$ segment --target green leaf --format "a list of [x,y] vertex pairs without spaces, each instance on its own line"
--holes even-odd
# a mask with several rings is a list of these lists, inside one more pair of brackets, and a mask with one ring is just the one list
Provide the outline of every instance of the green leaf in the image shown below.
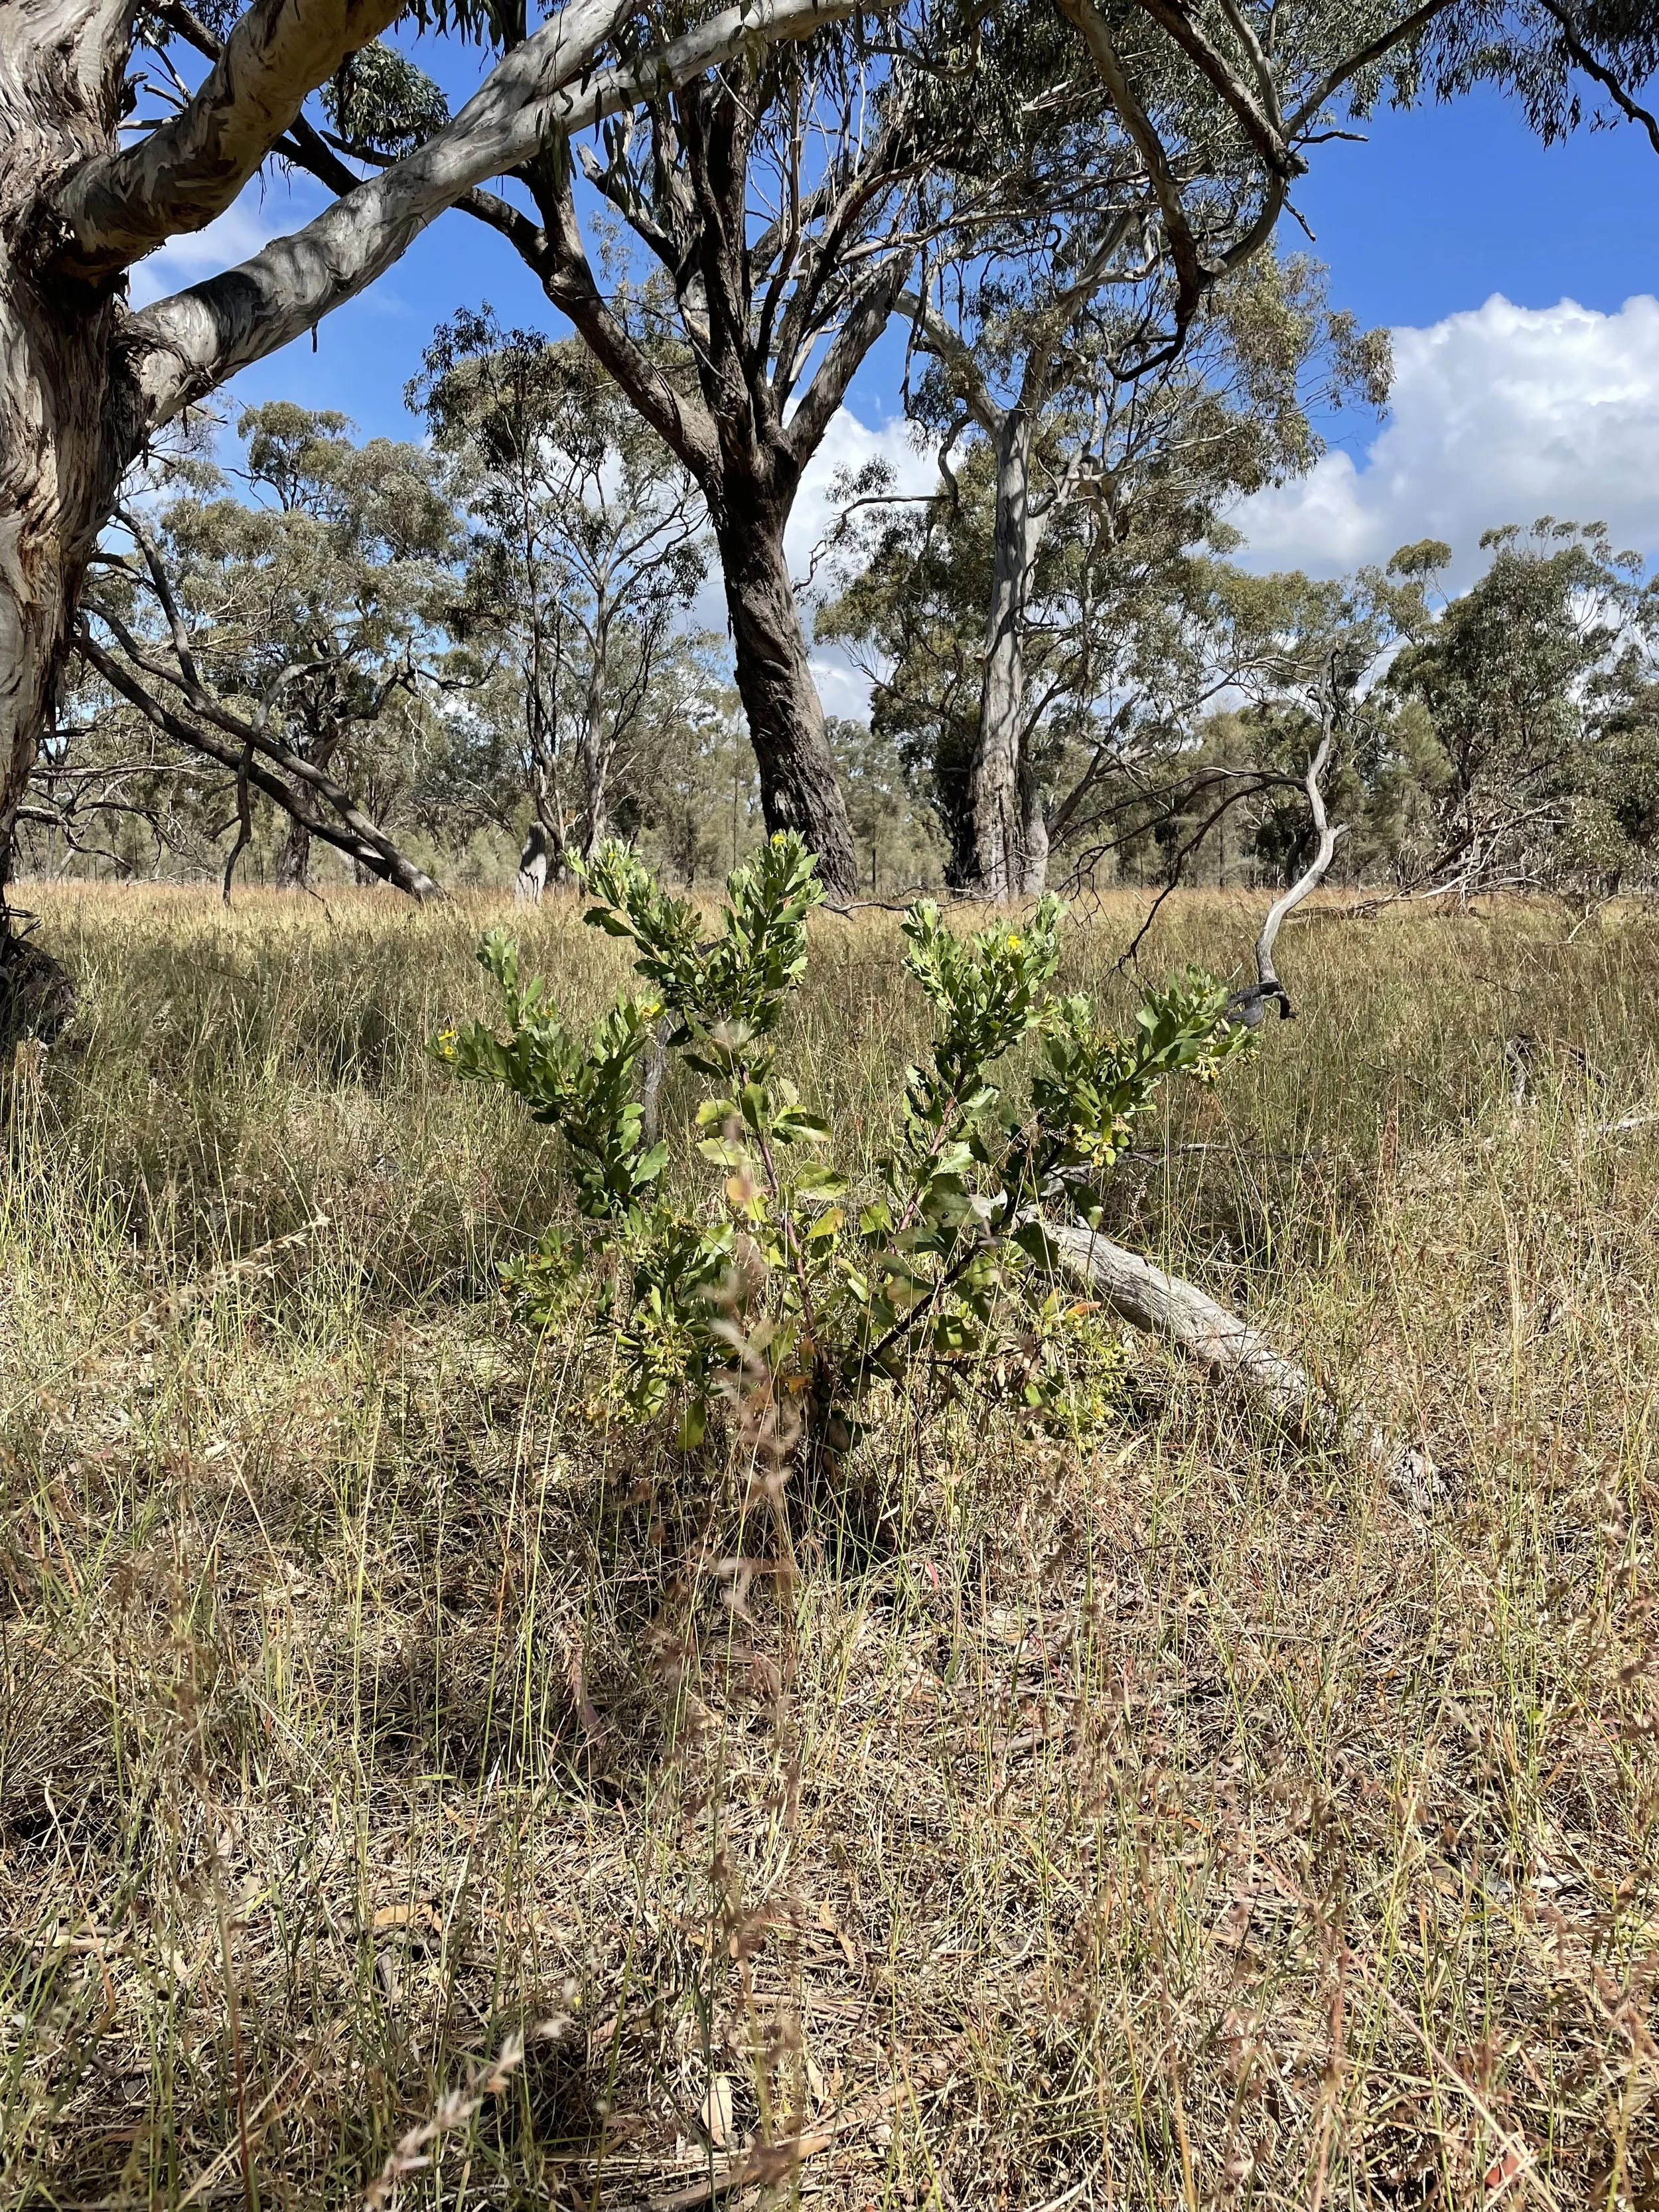
[[809,1141],[827,1141],[832,1134],[830,1124],[822,1116],[793,1107],[781,1120],[780,1133],[786,1132],[790,1140],[803,1139]]
[[1013,1232],[1012,1242],[1040,1267],[1050,1273],[1058,1268],[1060,1260],[1060,1248],[1054,1240],[1046,1224],[1037,1219],[1021,1224]]
[[703,1440],[707,1431],[708,1408],[706,1401],[695,1398],[686,1407],[680,1424],[678,1440],[679,1449],[683,1451],[694,1450]]
[[807,1163],[801,1167],[795,1178],[796,1193],[801,1197],[811,1199],[839,1197],[846,1188],[846,1177],[824,1163]]
[[750,1165],[750,1157],[745,1148],[740,1144],[722,1137],[701,1140],[696,1148],[698,1154],[714,1164],[730,1170],[737,1170]]

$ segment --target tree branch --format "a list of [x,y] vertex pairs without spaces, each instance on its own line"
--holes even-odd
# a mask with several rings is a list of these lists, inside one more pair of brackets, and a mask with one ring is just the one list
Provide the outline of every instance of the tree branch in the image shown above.
[[1343,1409],[1316,1385],[1303,1367],[1275,1349],[1261,1331],[1190,1284],[1081,1225],[1048,1224],[1046,1230],[1061,1267],[1129,1325],[1170,1340],[1198,1363],[1213,1381],[1239,1386],[1304,1445],[1352,1451],[1377,1473],[1402,1502],[1420,1511],[1445,1493],[1427,1455],[1372,1423],[1360,1409]]
[[[1286,179],[1304,172],[1306,163],[1287,146],[1284,135],[1200,28],[1195,10],[1177,3],[1177,0],[1139,0],[1140,8],[1182,49],[1237,118],[1249,139],[1270,172]],[[1230,9],[1237,29],[1246,29],[1236,10]],[[1252,59],[1261,59],[1259,46]],[[1271,93],[1271,76],[1266,82]]]
[[630,0],[573,0],[561,13],[507,55],[453,122],[412,153],[338,200],[312,223],[229,271],[143,310],[125,327],[138,400],[136,438],[161,425],[224,379],[290,341],[372,283],[439,214],[489,177],[513,172],[533,157],[556,133],[579,130],[639,99],[646,89],[672,86],[728,58],[750,40],[800,38],[853,12],[854,0],[757,0],[722,12],[633,69],[606,71],[576,83],[629,9]]
[[1292,140],[1299,137],[1329,98],[1355,76],[1428,25],[1453,5],[1455,0],[1425,0],[1391,29],[1382,33],[1340,63],[1325,76],[1285,124],[1285,136]]
[[[191,750],[205,755],[258,788],[306,830],[410,896],[421,900],[443,896],[439,887],[356,804],[347,791],[314,765],[255,726],[241,726],[240,744],[225,741],[169,710],[149,693],[125,665],[97,643],[83,623],[76,635],[75,647],[103,679],[159,731]],[[277,768],[300,779],[340,817],[337,822],[307,804],[274,769]]]
[[1586,46],[1568,10],[1555,0],[1540,0],[1540,4],[1557,24],[1571,62],[1608,93],[1627,119],[1642,124],[1656,151],[1659,153],[1659,119],[1633,99],[1617,76]]
[[1058,0],[1063,15],[1079,29],[1126,131],[1140,155],[1164,222],[1176,281],[1174,311],[1177,344],[1195,313],[1213,276],[1205,267],[1182,200],[1180,185],[1159,136],[1132,88],[1105,21],[1092,0]]
[[581,240],[568,163],[556,165],[544,158],[532,167],[528,179],[536,193],[545,228],[533,232],[526,219],[510,210],[507,222],[499,217],[508,204],[477,192],[462,204],[470,213],[502,230],[538,276],[551,303],[568,317],[601,366],[610,374],[644,418],[708,492],[719,476],[720,441],[713,419],[698,400],[680,389],[624,326],[599,290]]
[[52,258],[57,267],[85,281],[107,280],[174,234],[198,230],[229,207],[277,141],[296,119],[307,95],[401,14],[404,0],[259,0],[236,22],[202,86],[179,112],[136,144],[78,166],[57,188],[50,206],[61,233]]
[[783,434],[799,465],[804,466],[821,442],[855,374],[887,325],[908,272],[908,257],[901,252],[895,255],[855,299],[787,423]]
[[933,353],[948,370],[957,398],[986,434],[994,439],[1000,430],[1006,415],[992,396],[971,346],[936,312],[927,296],[903,290],[894,305],[910,316],[921,350]]
[[1272,955],[1278,934],[1286,916],[1310,895],[1325,876],[1345,828],[1329,823],[1320,781],[1330,756],[1334,732],[1328,725],[1309,764],[1304,784],[1317,842],[1315,856],[1305,871],[1270,908],[1255,948],[1258,981],[1255,1000],[1258,1009],[1269,996],[1279,1000],[1281,1018],[1293,1018],[1293,1009],[1275,970]]

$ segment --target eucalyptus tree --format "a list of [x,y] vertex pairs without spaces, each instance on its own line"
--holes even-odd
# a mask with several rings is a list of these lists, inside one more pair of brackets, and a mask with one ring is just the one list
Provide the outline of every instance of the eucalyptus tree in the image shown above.
[[[218,795],[238,836],[225,876],[252,836],[254,799],[271,803],[283,818],[275,876],[280,887],[307,884],[313,837],[336,847],[363,878],[380,878],[419,898],[437,888],[370,808],[391,805],[416,775],[428,727],[428,691],[442,673],[459,532],[433,453],[381,438],[355,445],[343,416],[273,401],[241,416],[244,497],[233,496],[223,470],[197,462],[188,487],[158,508],[131,503],[94,561],[78,617],[75,647],[85,672],[118,707],[118,742],[130,753],[159,739],[162,756],[149,757],[152,781],[165,760],[219,769]],[[60,784],[67,764],[49,744],[46,762]]]
[[[1111,461],[1089,451],[1088,417],[1103,424],[1107,447],[1126,389],[1200,340],[1214,301],[1267,247],[1314,148],[1387,97],[1458,90],[1483,77],[1504,82],[1547,137],[1580,122],[1580,85],[1659,136],[1624,82],[1650,74],[1659,57],[1652,7],[1472,6],[1308,5],[1097,6],[1094,0],[1057,0],[1094,66],[1096,100],[1079,88],[1079,58],[1013,10],[997,9],[982,34],[999,63],[989,76],[1021,96],[979,102],[963,206],[945,189],[919,282],[905,296],[915,346],[931,360],[915,397],[920,416],[946,437],[970,423],[991,447],[995,487],[978,720],[969,775],[973,852],[963,878],[993,896],[1042,886],[1048,856],[1038,776],[1026,757],[1022,655],[1038,548],[1054,516]],[[1033,468],[1053,414],[1069,417],[1070,438],[1046,438],[1047,470]],[[1002,164],[1007,189],[988,206],[980,178]],[[1355,362],[1364,382],[1378,383],[1376,360]]]
[[[1343,382],[1382,397],[1387,350],[1311,300],[1294,264],[1282,285],[1267,257],[1291,189],[1340,106],[1361,112],[1388,89],[1408,96],[1433,60],[1434,9],[1402,15],[1390,6],[1184,9],[1165,3],[1101,10],[1090,0],[1059,0],[1060,14],[1083,34],[1070,48],[1049,33],[1012,41],[1003,21],[988,34],[1010,45],[1007,74],[1026,96],[983,113],[970,178],[1000,155],[1018,185],[991,214],[972,182],[961,205],[947,188],[919,283],[905,296],[913,345],[927,366],[910,393],[912,412],[949,447],[965,429],[986,441],[992,481],[978,702],[955,856],[960,880],[994,897],[1042,888],[1051,835],[1025,664],[1041,547],[1057,519],[1079,497],[1100,504],[1086,529],[1108,549],[1122,538],[1135,485],[1156,482],[1167,497],[1169,470],[1150,457],[1162,440],[1191,473],[1197,504],[1248,491],[1307,462],[1315,451],[1296,386],[1310,353],[1322,353]],[[1217,380],[1245,400],[1190,436],[1195,397]],[[1060,830],[1085,794],[1060,802]]]
[[[978,269],[946,311],[926,296],[915,301],[917,343],[933,360],[913,393],[912,410],[949,442],[967,420],[983,441],[989,493],[979,617],[977,705],[961,805],[957,873],[988,896],[1042,890],[1052,844],[1073,837],[1091,790],[1132,725],[1146,722],[1149,702],[1167,721],[1170,682],[1187,659],[1178,609],[1192,586],[1189,547],[1231,542],[1223,514],[1236,499],[1306,468],[1320,450],[1305,411],[1310,395],[1329,406],[1355,397],[1376,404],[1386,391],[1387,341],[1363,336],[1325,304],[1320,271],[1262,252],[1212,292],[1179,349],[1153,364],[1125,367],[1145,341],[1145,268],[1116,270],[1091,255],[1074,284],[1058,281],[1048,247],[1037,280]],[[1082,757],[1067,789],[1053,738],[1055,718],[1069,718]],[[1066,520],[1059,559],[1041,564],[1045,541]],[[1091,738],[1078,711],[1096,718]]]
[[689,475],[580,344],[520,330],[503,333],[488,309],[464,312],[437,331],[409,399],[424,413],[438,449],[455,459],[454,487],[471,524],[465,579],[453,619],[471,644],[506,659],[518,711],[523,780],[549,852],[591,854],[605,836],[611,780],[628,770],[649,732],[654,682],[704,574],[702,502]]
[[[507,199],[476,194],[469,203],[512,240],[577,333],[702,491],[719,553],[739,694],[757,762],[768,829],[805,833],[831,893],[845,896],[855,883],[856,862],[785,551],[785,533],[802,479],[861,364],[886,324],[915,254],[917,185],[937,136],[929,116],[928,82],[848,32],[716,65],[606,124],[598,147],[554,148],[520,172],[538,210],[534,221]],[[591,264],[573,186],[578,170],[658,271],[658,283],[609,288]]]
[[[307,99],[404,11],[398,0],[260,0],[215,9],[205,24],[180,0],[8,0],[0,19],[0,874],[9,874],[14,830],[68,647],[82,580],[125,475],[163,427],[234,374],[305,332],[380,276],[431,222],[481,182],[534,158],[564,132],[631,107],[642,91],[849,11],[853,0],[763,0],[729,9],[665,40],[621,0],[574,0],[527,35],[522,21],[479,90],[453,119],[434,125],[367,178],[347,166],[303,111]],[[173,236],[204,229],[269,163],[308,167],[335,195],[315,219],[221,273],[134,311],[127,298],[128,272]],[[193,90],[175,69],[168,112],[137,115],[150,51],[209,67]],[[434,0],[416,21],[486,30],[494,21],[471,0]],[[13,940],[0,936],[0,968]]]
[[[1651,866],[1655,645],[1659,644],[1659,580],[1644,580],[1639,556],[1617,552],[1601,525],[1577,526],[1545,516],[1526,531],[1513,525],[1486,532],[1481,544],[1493,556],[1485,573],[1394,659],[1385,678],[1389,695],[1424,710],[1437,745],[1423,772],[1429,802],[1414,838],[1398,854],[1401,884],[1414,890],[1465,895],[1494,888],[1593,889]],[[1447,549],[1435,545],[1418,562],[1426,575],[1441,564]]]
[[[1163,0],[1119,9],[1121,37],[1087,0],[1064,8],[1083,40],[1042,0],[1006,0],[992,8],[895,10],[878,36],[864,25],[711,69],[606,125],[599,147],[553,149],[518,172],[537,215],[500,195],[473,193],[465,204],[512,241],[561,310],[703,489],[720,556],[739,688],[757,752],[769,826],[805,832],[832,892],[852,888],[854,863],[783,544],[801,476],[930,241],[948,234],[1003,262],[1042,239],[1066,304],[1049,312],[1056,354],[1074,337],[1073,304],[1091,298],[1115,262],[1151,278],[1152,300],[1127,348],[1146,363],[1176,352],[1210,289],[1270,240],[1307,139],[1342,86],[1395,50],[1407,56],[1441,3],[1407,13],[1384,1],[1339,13],[1326,5],[1278,8],[1272,61],[1237,6],[1214,35]],[[574,187],[579,170],[660,273],[665,289],[633,294],[602,285],[586,252]],[[1234,63],[1241,37],[1267,88],[1240,87]],[[989,672],[994,722],[1008,690],[1000,663]],[[662,358],[665,337],[682,357],[679,374]]]
[[[1042,889],[1050,858],[1087,844],[1104,793],[1190,741],[1195,722],[1227,683],[1212,650],[1222,601],[1217,559],[1237,542],[1225,514],[1238,497],[1307,465],[1319,448],[1304,408],[1310,387],[1327,401],[1376,394],[1387,354],[1328,311],[1318,269],[1262,255],[1215,290],[1181,353],[1121,382],[1075,349],[1042,398],[1020,369],[1024,398],[1000,406],[979,362],[992,356],[996,327],[970,349],[958,331],[934,334],[941,355],[913,392],[912,409],[940,435],[944,475],[933,499],[892,508],[874,481],[859,486],[836,550],[843,591],[818,617],[818,636],[854,647],[872,679],[874,716],[930,776],[951,837],[952,880],[992,896]],[[986,431],[952,452],[967,406],[969,394]]]

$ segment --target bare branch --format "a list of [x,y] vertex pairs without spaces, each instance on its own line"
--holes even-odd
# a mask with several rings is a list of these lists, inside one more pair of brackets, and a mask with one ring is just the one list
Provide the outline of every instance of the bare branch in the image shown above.
[[1311,894],[1326,875],[1346,828],[1329,823],[1321,782],[1334,741],[1333,724],[1329,720],[1317,748],[1310,762],[1304,784],[1316,841],[1316,853],[1308,867],[1270,908],[1254,950],[1258,975],[1257,1009],[1270,996],[1279,1000],[1282,1018],[1293,1018],[1293,1009],[1274,969],[1273,952],[1279,932],[1288,915]]
[[818,447],[855,374],[886,325],[907,273],[907,259],[900,253],[886,264],[855,298],[811,382],[790,418],[783,434],[798,462],[803,465]]
[[[241,726],[238,744],[170,710],[144,689],[125,663],[106,651],[82,623],[75,637],[76,648],[93,668],[157,730],[192,751],[207,756],[259,790],[301,826],[374,874],[419,900],[442,896],[440,888],[355,802],[348,791],[318,768],[255,726]],[[332,811],[334,819],[293,788],[284,777],[295,776]]]
[[1181,1348],[1216,1382],[1240,1388],[1304,1445],[1350,1451],[1374,1468],[1401,1501],[1420,1511],[1444,1493],[1427,1453],[1375,1425],[1359,1408],[1345,1409],[1322,1392],[1298,1364],[1277,1350],[1261,1331],[1190,1284],[1082,1225],[1058,1224],[1047,1229],[1060,1265],[1121,1319]]

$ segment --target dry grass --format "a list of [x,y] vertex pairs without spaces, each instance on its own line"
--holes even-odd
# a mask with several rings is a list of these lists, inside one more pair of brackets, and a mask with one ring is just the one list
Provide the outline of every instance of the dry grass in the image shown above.
[[[84,892],[40,899],[84,992],[79,1043],[14,1075],[1,1212],[0,2199],[9,2205],[756,2205],[812,2196],[829,2208],[1658,2203],[1654,1580],[1659,1129],[1599,1130],[1655,1101],[1659,934],[1636,913],[1569,932],[1553,911],[1310,925],[1285,950],[1304,1018],[1124,1181],[1120,1230],[1268,1321],[1285,1344],[1431,1443],[1455,1496],[1425,1525],[1346,1466],[1298,1458],[1143,1344],[1110,1428],[1066,1448],[953,1412],[896,1407],[846,1498],[802,1513],[794,1580],[722,1565],[773,1551],[732,1467],[684,1468],[660,1438],[594,1425],[580,1352],[507,1328],[492,1291],[495,1267],[557,1202],[557,1169],[508,1106],[448,1084],[419,1053],[428,1027],[478,1002],[466,956],[484,909],[246,900],[230,917],[196,894]],[[878,1138],[918,1014],[895,987],[891,927],[828,925],[797,1037],[807,1090]],[[1237,962],[1249,908],[1197,897],[1175,911],[1146,957]],[[615,986],[615,950],[550,908],[530,933],[577,999]],[[1127,926],[1109,908],[1079,939],[1079,969],[1108,970]],[[1535,1037],[1529,1096],[1513,1103],[1500,1040]]]

